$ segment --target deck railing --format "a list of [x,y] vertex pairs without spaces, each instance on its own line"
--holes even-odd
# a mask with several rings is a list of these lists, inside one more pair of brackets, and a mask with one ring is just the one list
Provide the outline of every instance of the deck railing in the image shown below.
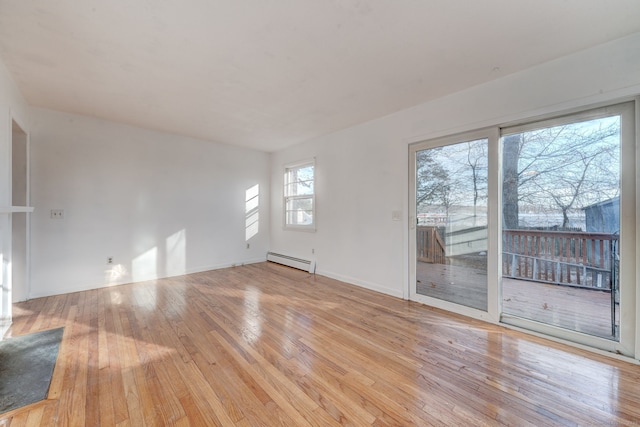
[[[519,230],[503,230],[502,276],[547,283],[608,290],[616,287],[618,235],[599,233],[569,231]],[[445,243],[436,226],[417,226],[417,257],[419,261],[430,263],[447,264],[447,252]]]
[[615,286],[618,235],[602,233],[526,230],[525,230],[503,230],[502,276],[549,283],[610,290]]

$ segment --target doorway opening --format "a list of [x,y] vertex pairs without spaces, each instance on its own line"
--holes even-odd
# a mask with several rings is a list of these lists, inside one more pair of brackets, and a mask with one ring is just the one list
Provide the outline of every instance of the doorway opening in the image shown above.
[[[11,216],[11,252],[10,256],[11,268],[11,302],[23,301],[28,298],[28,220],[28,214],[24,212],[13,212]],[[26,133],[16,122],[12,121],[11,155],[12,169],[12,178],[11,182],[12,206],[17,207],[24,207],[29,206],[28,175],[28,138]]]

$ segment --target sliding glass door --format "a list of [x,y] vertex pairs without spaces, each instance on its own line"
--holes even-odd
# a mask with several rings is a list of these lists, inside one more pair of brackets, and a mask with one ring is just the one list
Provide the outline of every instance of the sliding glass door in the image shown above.
[[504,321],[542,331],[557,328],[562,336],[572,337],[572,332],[613,341],[621,341],[620,315],[633,291],[634,278],[625,264],[633,261],[628,257],[634,250],[623,250],[634,240],[632,234],[624,232],[634,224],[621,221],[625,213],[633,215],[634,186],[633,181],[634,159],[631,105],[627,104],[502,129],[502,312]]
[[[483,312],[488,312],[488,210],[490,133],[482,131],[418,144],[412,151],[412,163],[415,173],[413,208],[415,215],[414,252],[413,261],[415,276],[412,292],[413,299],[444,307],[454,304]],[[494,146],[498,136],[492,136]]]
[[505,323],[588,345],[626,354],[635,353],[636,165],[634,103],[626,103],[503,128],[488,129],[414,144],[410,147],[412,221],[410,226],[411,264],[410,299],[471,316]]

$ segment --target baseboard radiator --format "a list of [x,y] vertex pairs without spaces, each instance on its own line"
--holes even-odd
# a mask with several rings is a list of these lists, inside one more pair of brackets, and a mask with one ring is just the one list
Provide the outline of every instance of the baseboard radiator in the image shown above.
[[315,272],[316,265],[315,261],[301,259],[273,252],[267,252],[267,261],[273,262],[309,272],[309,273],[314,274]]

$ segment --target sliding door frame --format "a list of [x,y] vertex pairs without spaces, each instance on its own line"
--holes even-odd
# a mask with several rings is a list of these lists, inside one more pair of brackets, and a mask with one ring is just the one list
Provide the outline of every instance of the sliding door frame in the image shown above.
[[[410,299],[435,307],[495,323],[499,321],[499,306],[498,272],[500,248],[499,228],[500,222],[498,216],[500,210],[488,203],[487,207],[487,311],[461,305],[440,299],[418,294],[416,290],[416,269],[417,265],[416,250],[416,233],[417,217],[416,194],[417,175],[416,164],[417,152],[427,149],[448,146],[458,143],[484,139],[488,139],[488,170],[491,171],[498,167],[499,149],[499,128],[491,127],[430,140],[419,142],[409,145],[409,204],[410,213],[409,224],[409,293]],[[497,182],[498,176],[489,172],[488,176],[487,193],[488,200],[493,200],[499,196],[498,192],[499,182]]]
[[504,313],[499,317],[503,323],[595,348],[628,356],[635,356],[635,339],[636,321],[635,317],[636,297],[635,264],[636,226],[635,222],[636,188],[635,182],[636,170],[634,111],[633,102],[626,102],[564,114],[534,120],[524,124],[505,127],[501,128],[501,137],[544,127],[550,127],[620,115],[620,169],[621,173],[620,212],[620,277],[619,281],[620,303],[619,341],[603,338]]
[[[582,347],[638,359],[640,355],[640,317],[637,312],[640,307],[640,293],[637,289],[640,281],[640,249],[640,213],[640,185],[636,185],[640,163],[640,151],[636,148],[640,131],[640,98],[636,97],[553,113],[473,131],[416,142],[409,145],[409,284],[409,299],[456,313],[522,330],[540,336]],[[620,340],[616,341],[581,333],[502,313],[501,295],[502,279],[500,270],[502,249],[502,147],[501,140],[503,134],[514,133],[514,129],[523,128],[546,121],[562,121],[569,117],[581,118],[601,115],[608,111],[620,112],[621,118],[621,252],[620,291],[625,300],[620,307]],[[417,223],[416,200],[416,152],[423,150],[483,138],[488,139],[488,202],[487,295],[488,301],[487,312],[416,293],[416,227]]]

